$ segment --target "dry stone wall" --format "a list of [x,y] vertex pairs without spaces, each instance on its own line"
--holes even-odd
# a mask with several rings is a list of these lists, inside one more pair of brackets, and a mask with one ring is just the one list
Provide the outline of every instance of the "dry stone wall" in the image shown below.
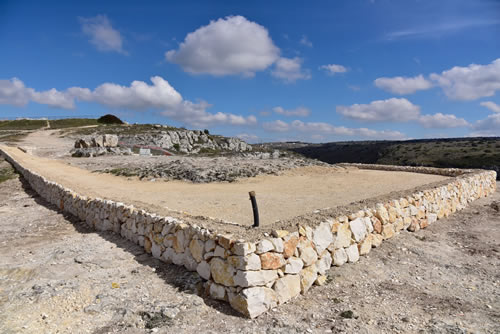
[[[42,197],[62,210],[73,214],[98,231],[112,231],[141,246],[154,257],[165,262],[182,266],[191,271],[195,271],[205,280],[204,293],[212,298],[229,302],[232,307],[244,315],[253,318],[308,291],[312,286],[325,284],[330,267],[357,262],[361,256],[369,253],[372,248],[380,246],[383,241],[391,238],[403,231],[416,231],[426,227],[440,219],[466,207],[473,200],[486,196],[496,190],[496,173],[492,171],[469,171],[446,169],[432,169],[421,167],[402,167],[384,166],[376,169],[397,168],[392,170],[407,171],[455,176],[445,185],[418,192],[345,215],[331,218],[314,227],[298,224],[295,230],[274,230],[272,235],[264,236],[256,242],[248,242],[244,240],[235,240],[229,235],[222,235],[196,225],[189,225],[172,217],[163,217],[122,203],[96,198],[88,198],[49,180],[20,165],[7,154],[2,152],[7,159]],[[361,168],[377,168],[371,165],[355,165]]]

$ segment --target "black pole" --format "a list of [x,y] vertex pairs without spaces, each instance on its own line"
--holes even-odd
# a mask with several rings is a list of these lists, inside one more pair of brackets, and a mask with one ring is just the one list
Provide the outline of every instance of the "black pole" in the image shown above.
[[259,227],[259,216],[257,204],[255,196],[255,191],[250,191],[249,194],[252,205],[254,220],[254,222],[253,227]]

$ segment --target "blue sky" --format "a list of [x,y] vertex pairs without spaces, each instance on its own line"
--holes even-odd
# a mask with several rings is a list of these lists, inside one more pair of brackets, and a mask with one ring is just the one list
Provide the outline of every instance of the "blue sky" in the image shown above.
[[58,116],[87,117],[113,113],[130,122],[167,124],[192,128],[207,128],[216,133],[240,137],[253,142],[283,140],[298,140],[320,142],[343,140],[392,139],[500,135],[500,1],[357,0],[343,1],[81,1],[3,1],[0,6],[0,118]]

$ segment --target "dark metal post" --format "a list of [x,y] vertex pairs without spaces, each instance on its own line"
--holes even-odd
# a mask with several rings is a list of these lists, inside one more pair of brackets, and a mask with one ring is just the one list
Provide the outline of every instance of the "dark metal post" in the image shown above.
[[259,227],[259,216],[257,204],[255,196],[255,191],[250,191],[249,194],[252,205],[254,220],[254,222],[253,227]]

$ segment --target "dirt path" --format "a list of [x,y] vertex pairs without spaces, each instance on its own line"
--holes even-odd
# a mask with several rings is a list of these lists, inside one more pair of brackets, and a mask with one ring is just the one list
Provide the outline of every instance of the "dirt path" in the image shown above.
[[60,130],[50,130],[46,129],[32,132],[23,139],[19,145],[27,147],[34,148],[32,152],[34,155],[42,157],[59,158],[69,156],[69,151],[73,148],[74,142],[73,140],[59,137]]
[[[0,333],[7,333],[231,333],[287,333],[500,333],[500,213],[490,204],[500,202],[500,193],[473,202],[470,207],[417,233],[403,233],[385,242],[357,263],[330,269],[327,283],[256,319],[250,320],[238,316],[224,303],[201,298],[194,294],[199,277],[178,267],[158,262],[140,248],[112,234],[89,231],[84,225],[65,216],[49,205],[19,180],[15,179],[0,183]],[[0,158],[0,168],[7,166]]]
[[183,211],[195,216],[207,216],[247,225],[253,224],[252,211],[248,196],[249,191],[256,191],[262,225],[270,224],[278,220],[285,220],[323,208],[349,204],[356,201],[386,194],[393,191],[404,190],[447,179],[441,176],[412,173],[369,170],[345,169],[315,166],[298,168],[287,171],[280,176],[262,175],[253,178],[243,179],[233,183],[220,183],[196,184],[181,181],[159,182],[147,182],[104,174],[93,173],[58,161],[25,154],[16,148],[2,147],[24,166],[33,170],[49,179],[87,196],[104,198],[135,205],[141,208],[147,208],[157,213],[168,215],[170,210]]

